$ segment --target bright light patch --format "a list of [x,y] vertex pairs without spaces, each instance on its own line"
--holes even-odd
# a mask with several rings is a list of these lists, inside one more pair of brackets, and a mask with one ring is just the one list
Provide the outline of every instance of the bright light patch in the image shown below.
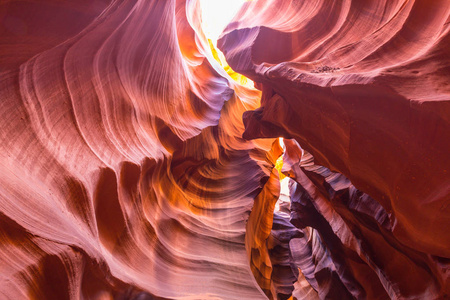
[[217,47],[217,41],[220,35],[233,18],[237,13],[243,4],[250,0],[199,0],[201,9],[202,21],[202,28],[208,41],[213,57],[233,80],[243,86],[250,88],[254,88],[253,80],[252,81],[241,74],[235,72],[228,64],[222,52]]
[[201,9],[202,15],[202,24],[203,30],[208,39],[212,41],[215,46],[218,38],[222,32],[236,14],[240,8],[246,0],[200,0]]
[[[280,181],[284,179],[286,176],[282,173],[281,172],[283,165],[283,155],[281,155],[277,160],[275,166],[276,169],[278,170]],[[280,146],[283,150],[283,154],[285,150],[285,147],[284,142],[282,137],[281,136],[278,140]]]

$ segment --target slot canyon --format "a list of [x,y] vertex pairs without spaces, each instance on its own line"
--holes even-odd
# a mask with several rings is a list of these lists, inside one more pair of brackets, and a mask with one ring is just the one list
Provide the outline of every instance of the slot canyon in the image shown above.
[[450,299],[450,0],[438,0],[0,0],[0,299],[93,299],[146,300],[337,299]]

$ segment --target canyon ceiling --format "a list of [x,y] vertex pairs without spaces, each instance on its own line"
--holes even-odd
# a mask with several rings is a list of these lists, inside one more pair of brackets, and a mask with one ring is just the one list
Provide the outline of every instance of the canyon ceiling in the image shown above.
[[214,45],[205,34],[198,0],[2,0],[0,8],[0,299],[448,299],[450,288],[450,0],[258,0],[245,2]]

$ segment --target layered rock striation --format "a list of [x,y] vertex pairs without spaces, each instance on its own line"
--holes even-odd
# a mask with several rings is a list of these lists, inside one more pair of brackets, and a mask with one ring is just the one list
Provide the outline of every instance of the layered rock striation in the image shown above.
[[2,299],[113,299],[265,299],[250,270],[245,249],[245,226],[255,198],[270,173],[272,164],[268,156],[272,140],[251,142],[243,140],[242,112],[259,107],[260,91],[240,86],[232,80],[213,58],[206,39],[200,29],[197,1],[86,1],[79,3],[48,1],[44,4],[25,1],[1,2],[2,30],[0,100],[1,127],[0,160],[0,294]]
[[222,66],[203,31],[198,0],[99,0],[74,2],[49,0],[44,3],[32,1],[4,1],[0,3],[0,290],[1,299],[395,299],[444,299],[449,296],[450,222],[450,84],[449,1],[402,1],[260,0],[247,2],[225,31],[218,43],[232,69],[254,81],[256,89],[248,86],[247,79]]
[[289,241],[290,258],[321,297],[382,299],[386,298],[437,299],[449,297],[448,259],[450,255],[449,215],[450,187],[450,100],[450,42],[449,27],[450,5],[447,1],[319,1],[256,1],[248,3],[226,30],[218,44],[233,69],[253,80],[262,92],[261,108],[244,113],[245,139],[280,137],[294,139],[314,157],[314,170],[294,165],[289,173],[292,178],[290,222],[306,236],[302,239],[294,238]]

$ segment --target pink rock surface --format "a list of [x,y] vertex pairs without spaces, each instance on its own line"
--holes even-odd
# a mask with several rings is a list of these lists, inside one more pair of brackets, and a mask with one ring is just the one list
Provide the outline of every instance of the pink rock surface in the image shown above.
[[235,85],[212,57],[205,38],[199,30],[197,2],[173,1],[94,1],[74,2],[48,1],[44,4],[26,1],[0,3],[2,29],[0,100],[1,127],[0,160],[0,294],[2,299],[108,299],[113,298],[160,299],[265,299],[252,274],[245,250],[245,225],[255,197],[264,185],[260,180],[270,174],[271,163],[265,158],[273,140],[251,142],[243,140],[242,112],[259,107],[260,92]]
[[[260,0],[247,2],[218,42],[232,68],[255,81],[256,89],[245,87],[230,78],[214,58],[201,26],[199,4],[196,0],[153,0],[7,1],[0,2],[0,294],[2,299],[369,299],[442,299],[449,296],[450,222],[450,80],[449,1],[402,1]],[[281,154],[289,186],[287,192],[274,165]],[[285,137],[283,148],[274,137]]]
[[[358,204],[367,210],[369,216],[383,225],[383,233],[365,232],[349,247],[364,259],[384,261],[376,272],[390,298],[440,299],[449,293],[448,259],[450,255],[450,171],[450,51],[449,19],[450,5],[448,1],[325,1],[274,1],[250,1],[229,26],[219,42],[219,46],[233,69],[251,78],[262,91],[261,108],[244,114],[245,138],[279,137],[293,138],[314,157],[315,163],[345,175],[356,188],[371,198]],[[327,220],[318,228],[329,226],[345,246],[351,238],[350,233],[338,235],[343,219],[350,227],[360,225],[361,220],[349,220],[349,213],[337,210],[339,218],[329,217],[323,211],[318,213]],[[321,184],[303,175],[297,181],[315,199],[319,191],[307,189]],[[419,270],[406,263],[397,265],[399,255],[416,262],[416,255],[421,257],[419,265],[433,265]],[[355,246],[370,235],[375,249],[369,254]],[[393,250],[384,255],[383,239],[398,250],[398,254]],[[342,282],[353,297],[364,298],[362,294]],[[394,288],[390,289],[382,277],[387,275]],[[382,298],[365,290],[368,298]],[[325,246],[330,253],[342,251]],[[402,283],[401,276],[411,278],[408,282]],[[343,261],[332,257],[335,266]],[[324,232],[320,238],[325,241],[329,238]],[[377,205],[385,212],[381,218]],[[352,268],[346,261],[343,269]],[[324,195],[325,199],[332,201],[332,196]],[[338,273],[344,280],[348,275]],[[378,269],[369,263],[370,268]]]

